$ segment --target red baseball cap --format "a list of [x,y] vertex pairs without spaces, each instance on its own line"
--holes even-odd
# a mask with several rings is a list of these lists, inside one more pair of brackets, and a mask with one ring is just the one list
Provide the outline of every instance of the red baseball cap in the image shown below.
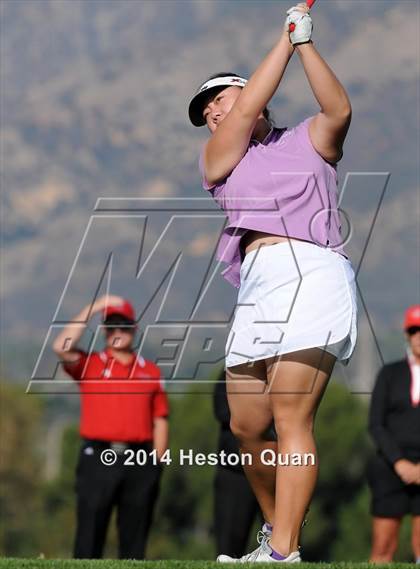
[[420,305],[413,305],[406,310],[405,315],[404,326],[404,330],[406,330],[411,327],[414,326],[420,326]]
[[104,322],[109,316],[115,314],[121,315],[135,323],[136,319],[135,311],[132,305],[128,300],[124,300],[123,304],[117,305],[111,305],[107,306],[103,313],[103,318]]

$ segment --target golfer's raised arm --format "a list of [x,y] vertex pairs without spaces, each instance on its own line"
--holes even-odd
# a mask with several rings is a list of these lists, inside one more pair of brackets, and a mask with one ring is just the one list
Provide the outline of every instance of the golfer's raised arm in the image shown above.
[[229,174],[242,158],[249,144],[250,138],[258,118],[273,96],[277,89],[294,50],[289,40],[288,32],[285,28],[281,37],[272,49],[259,65],[248,81],[229,113],[212,135],[205,148],[204,161],[207,180],[211,183],[219,180]]
[[352,109],[349,98],[344,88],[333,72],[318,52],[312,43],[305,44],[296,46],[308,80],[314,95],[320,105],[321,109],[309,126],[309,131],[312,143],[317,151],[328,161],[337,162],[342,156],[342,148],[351,120]]
[[284,30],[280,39],[260,64],[252,75],[243,89],[236,103],[241,114],[243,117],[256,119],[272,98],[278,88],[287,66],[295,48],[290,42],[288,32]]

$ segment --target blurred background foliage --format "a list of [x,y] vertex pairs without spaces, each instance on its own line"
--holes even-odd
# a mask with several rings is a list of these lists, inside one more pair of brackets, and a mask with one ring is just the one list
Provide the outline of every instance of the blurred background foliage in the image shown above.
[[[46,437],[45,404],[38,396],[25,394],[22,389],[3,382],[1,386],[1,434],[0,495],[1,522],[0,535],[0,555],[21,556],[71,557],[75,523],[74,476],[80,441],[76,421],[63,429],[60,448],[60,463],[58,474],[52,479],[45,479],[43,467]],[[369,492],[366,483],[365,471],[368,458],[373,449],[367,433],[367,398],[350,394],[344,385],[331,382],[318,412],[316,430],[320,460],[320,473],[315,495],[302,536],[302,547],[306,560],[366,560],[369,554],[370,536]],[[196,452],[208,453],[217,451],[218,425],[213,415],[212,394],[204,394],[197,389],[188,394],[171,394],[170,443],[173,463],[165,468],[147,551],[147,558],[210,559],[215,555],[213,527],[213,482],[215,466],[179,466],[179,449],[192,449]],[[397,560],[410,561],[410,525],[407,517],[403,526]],[[105,556],[116,557],[115,515],[111,520]],[[250,535],[250,547],[255,545],[255,532]],[[257,520],[254,529],[258,529]]]

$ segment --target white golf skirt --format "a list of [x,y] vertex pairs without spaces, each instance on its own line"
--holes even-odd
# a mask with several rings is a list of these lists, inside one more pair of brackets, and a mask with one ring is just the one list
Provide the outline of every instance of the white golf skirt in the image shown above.
[[348,365],[357,341],[357,300],[355,276],[351,262],[339,253],[310,242],[292,240],[263,246],[247,253],[242,263],[240,273],[241,282],[232,325],[228,335],[225,351],[225,368],[244,363],[313,347],[319,347],[335,355],[344,365]]

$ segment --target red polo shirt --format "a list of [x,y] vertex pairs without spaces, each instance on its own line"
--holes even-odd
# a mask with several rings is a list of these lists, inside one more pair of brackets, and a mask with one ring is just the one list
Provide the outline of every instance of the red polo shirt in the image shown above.
[[131,364],[124,364],[112,357],[110,349],[99,352],[92,352],[90,355],[80,350],[80,358],[76,362],[63,364],[64,370],[79,382],[81,397],[80,435],[85,438],[108,441],[141,442],[153,440],[153,420],[157,417],[166,417],[169,413],[168,399],[163,387],[160,369],[156,364],[134,354]]

